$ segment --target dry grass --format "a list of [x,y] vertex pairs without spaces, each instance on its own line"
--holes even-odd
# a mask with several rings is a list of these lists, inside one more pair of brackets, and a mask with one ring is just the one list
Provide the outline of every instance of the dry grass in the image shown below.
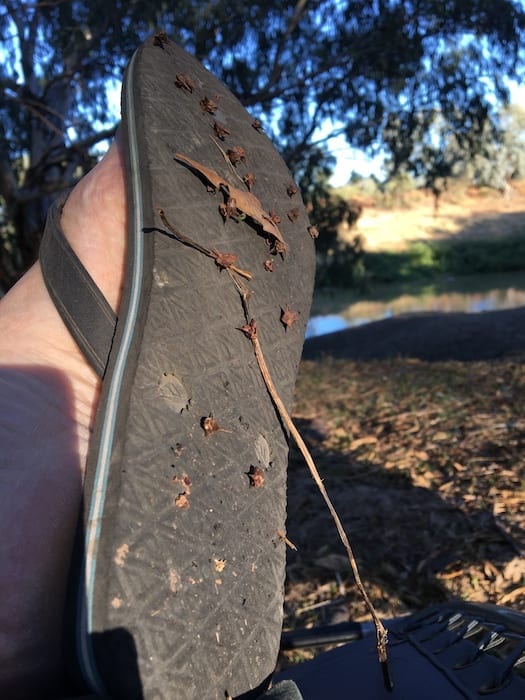
[[[427,363],[415,360],[394,360],[359,362],[325,360],[302,363],[297,389],[295,419],[309,443],[328,490],[348,531],[369,593],[382,616],[388,618],[453,597],[508,605],[525,612],[525,403],[525,367],[516,361]],[[334,527],[298,453],[292,452],[289,482],[289,512],[288,535],[299,551],[289,554],[285,627],[291,628],[366,618],[364,607],[353,586],[348,564]]]
[[[418,190],[405,193],[396,198],[396,207],[385,208],[371,200],[365,203],[364,211],[355,228],[346,233],[351,240],[358,232],[364,237],[364,246],[367,251],[404,250],[410,242],[425,240],[446,240],[452,237],[495,237],[514,234],[524,230],[525,212],[525,181],[514,182],[511,196],[507,198],[493,190],[472,188],[456,185],[442,195],[437,216],[434,213],[434,200],[430,192]],[[344,187],[340,193],[344,196]]]

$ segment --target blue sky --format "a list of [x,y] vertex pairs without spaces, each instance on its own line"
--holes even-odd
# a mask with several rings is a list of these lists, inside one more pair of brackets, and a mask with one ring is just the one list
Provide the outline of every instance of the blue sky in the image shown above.
[[[357,149],[352,149],[347,143],[342,133],[331,138],[327,138],[330,133],[340,131],[343,125],[339,123],[332,123],[328,121],[316,132],[314,140],[324,140],[324,146],[335,156],[337,161],[334,173],[330,180],[330,184],[334,187],[346,185],[353,170],[365,177],[374,175],[381,179],[384,174],[382,167],[384,156],[379,155],[372,159],[365,153]],[[116,116],[120,116],[120,84],[116,81],[108,90],[108,96],[110,112]],[[511,102],[525,108],[525,86],[514,82],[509,84],[511,89]]]
[[[363,152],[349,147],[343,135],[326,140],[326,147],[337,157],[337,164],[330,183],[334,188],[346,185],[353,170],[366,177],[375,174],[380,180],[384,173],[382,169],[383,156],[379,155],[374,158],[370,158]],[[525,108],[525,86],[513,82],[509,83],[511,91],[511,103]],[[318,139],[326,136],[334,126],[328,123],[315,135]],[[340,123],[334,127],[340,127]]]

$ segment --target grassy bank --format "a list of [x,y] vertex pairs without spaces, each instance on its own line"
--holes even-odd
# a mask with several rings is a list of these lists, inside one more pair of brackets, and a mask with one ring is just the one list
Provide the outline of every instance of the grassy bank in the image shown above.
[[465,276],[525,271],[525,228],[523,233],[515,233],[502,239],[453,239],[444,241],[434,240],[411,242],[407,243],[402,250],[385,250],[365,251],[356,264],[356,259],[351,249],[343,249],[335,256],[329,260],[320,262],[318,278],[318,287],[353,287],[365,292],[380,284],[413,283],[423,281],[432,281],[444,275]]
[[[525,366],[517,361],[427,363],[410,359],[360,362],[326,360],[301,364],[294,416],[308,441],[328,489],[345,524],[372,599],[385,619],[458,595],[467,600],[500,603],[525,611],[525,408]],[[290,628],[349,619],[366,619],[365,609],[354,588],[345,555],[329,517],[299,455],[294,450],[290,467],[288,536],[299,550],[289,552],[285,626]]]
[[363,262],[367,277],[370,281],[384,283],[414,281],[440,275],[468,275],[492,273],[513,272],[525,269],[525,228],[523,233],[517,233],[500,240],[496,239],[431,241],[422,241],[410,243],[405,251],[385,251],[365,252]]
[[[507,272],[525,270],[525,180],[513,184],[513,196],[507,200],[496,192],[466,188],[459,183],[453,184],[443,196],[437,215],[433,209],[433,200],[429,193],[419,190],[405,192],[395,206],[386,207],[374,198],[363,199],[363,212],[355,227],[348,229],[340,228],[338,236],[341,249],[334,255],[321,261],[318,280],[319,286],[354,287],[366,290],[382,283],[412,282],[441,275],[466,275]],[[338,195],[359,200],[359,194],[341,190]],[[352,249],[356,234],[360,238],[361,254]]]

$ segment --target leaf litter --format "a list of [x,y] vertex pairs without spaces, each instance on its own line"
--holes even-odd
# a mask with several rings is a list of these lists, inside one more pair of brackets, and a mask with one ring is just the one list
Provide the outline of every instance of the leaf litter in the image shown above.
[[[358,361],[328,360],[302,363],[297,386],[294,418],[310,448],[352,540],[367,589],[381,617],[390,618],[456,597],[470,601],[503,604],[525,613],[525,365],[513,359],[490,362],[426,362],[408,359]],[[288,494],[288,534],[299,550],[288,555],[285,629],[367,618],[367,612],[354,587],[351,572],[340,554],[332,523],[309,479],[303,472],[301,459],[294,448],[291,455]],[[305,659],[304,652],[286,652],[283,664]]]
[[270,216],[264,209],[260,201],[252,192],[242,190],[232,185],[215,171],[180,153],[176,153],[175,159],[184,164],[192,170],[195,171],[203,177],[211,187],[224,192],[227,200],[225,204],[227,205],[230,200],[234,201],[237,210],[260,225],[264,232],[268,234],[286,247],[286,244],[282,234],[277,225]]

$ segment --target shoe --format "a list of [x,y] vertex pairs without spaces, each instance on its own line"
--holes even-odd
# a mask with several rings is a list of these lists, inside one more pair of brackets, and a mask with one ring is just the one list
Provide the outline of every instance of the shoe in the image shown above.
[[312,294],[315,254],[307,214],[289,171],[260,126],[223,85],[190,55],[159,33],[138,49],[128,66],[123,85],[122,128],[127,167],[128,239],[125,284],[118,321],[60,232],[61,199],[50,214],[41,250],[41,262],[48,289],[72,334],[104,380],[87,466],[80,531],[71,573],[71,607],[68,614],[71,653],[85,692],[132,700],[255,697],[266,690],[274,670],[281,632],[285,567],[285,504],[288,434],[261,373],[251,338],[255,332],[279,395],[290,410]]
[[[489,697],[494,700],[520,700],[525,697],[525,614],[500,606],[472,603],[456,600],[429,607],[409,616],[391,620],[386,623],[389,631],[389,667],[394,688],[386,688],[382,671],[377,659],[375,635],[371,624],[359,640],[317,655],[314,659],[287,668],[277,676],[281,683],[292,680],[296,683],[295,690],[306,700],[342,700],[352,697],[368,700],[460,700]],[[311,636],[308,631],[294,633],[294,646],[342,641],[336,624],[331,636],[327,627],[322,634]]]

